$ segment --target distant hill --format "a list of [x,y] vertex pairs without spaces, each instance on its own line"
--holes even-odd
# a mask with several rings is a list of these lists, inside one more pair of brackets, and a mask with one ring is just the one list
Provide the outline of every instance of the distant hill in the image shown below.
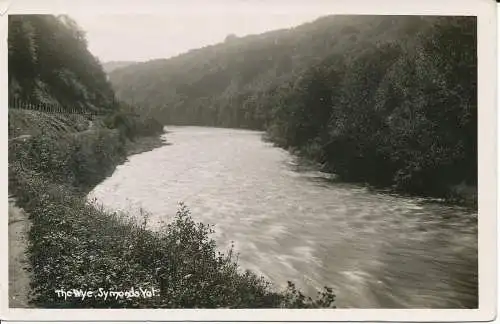
[[118,69],[110,73],[110,80],[119,98],[153,115],[167,124],[217,126],[265,130],[269,139],[280,146],[291,148],[318,161],[327,169],[346,179],[390,186],[414,192],[436,195],[446,195],[449,187],[463,183],[477,185],[477,58],[476,17],[394,16],[361,16],[329,16],[292,28],[239,38],[194,50],[172,58],[149,61]]
[[138,62],[130,61],[110,61],[108,62],[102,63],[103,69],[105,72],[109,74],[110,73],[117,69],[129,66],[137,63]]
[[322,62],[325,58],[337,55],[348,60],[356,58],[370,48],[384,44],[394,44],[401,46],[415,42],[417,33],[425,33],[432,25],[435,19],[415,16],[327,16],[293,28],[268,32],[263,34],[236,38],[214,45],[192,50],[184,54],[168,59],[160,59],[136,64],[111,72],[110,78],[118,97],[128,102],[156,112],[159,117],[171,123],[203,124],[224,126],[260,128],[264,126],[263,116],[267,111],[254,112],[252,104],[243,105],[251,98],[289,81],[293,81],[312,65]]

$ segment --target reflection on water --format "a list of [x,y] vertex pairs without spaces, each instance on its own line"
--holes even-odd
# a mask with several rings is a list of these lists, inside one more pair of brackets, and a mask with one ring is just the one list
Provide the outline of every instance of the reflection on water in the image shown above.
[[191,210],[195,220],[215,224],[217,242],[223,250],[234,240],[241,266],[266,276],[278,285],[285,285],[287,280],[292,280],[309,293],[328,284],[336,290],[338,307],[375,308],[477,308],[477,215],[468,210],[415,199],[373,192],[361,186],[327,180],[328,175],[306,168],[299,168],[294,158],[285,151],[261,141],[261,133],[250,131],[194,127],[169,127],[167,138],[172,145],[131,157],[127,163],[118,167],[114,174],[95,189],[90,195],[109,208],[135,211],[142,207],[154,215],[152,228],[161,220],[168,221],[175,214],[178,202],[184,201]]

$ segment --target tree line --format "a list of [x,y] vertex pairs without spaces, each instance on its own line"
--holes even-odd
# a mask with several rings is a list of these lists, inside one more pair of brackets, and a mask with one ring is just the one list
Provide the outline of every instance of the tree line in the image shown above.
[[[186,206],[181,206],[173,219],[160,229],[152,231],[147,227],[148,213],[137,219],[125,213],[108,211],[86,199],[89,191],[113,172],[133,150],[129,142],[139,136],[158,135],[164,127],[148,114],[131,105],[115,102],[113,93],[97,60],[88,52],[83,33],[69,17],[39,16],[9,16],[9,95],[14,98],[13,102],[25,102],[25,108],[52,106],[46,100],[61,108],[101,112],[106,116],[80,128],[80,123],[67,116],[25,109],[9,109],[9,136],[24,135],[21,140],[9,141],[9,192],[16,197],[16,203],[28,213],[31,225],[28,235],[29,243],[26,251],[30,262],[30,306],[46,308],[313,308],[334,308],[335,295],[330,287],[324,287],[315,298],[306,296],[289,281],[287,287],[279,287],[249,271],[242,271],[232,247],[227,253],[221,253],[216,247],[213,226],[195,222]],[[136,289],[154,287],[160,293],[151,298],[67,298],[60,296],[53,292],[64,287],[87,290],[130,291],[132,285]]]
[[165,124],[218,126],[265,130],[272,141],[285,148],[291,148],[319,162],[327,169],[346,179],[391,187],[415,193],[439,196],[447,195],[451,186],[477,186],[477,58],[476,17],[370,16],[328,16],[295,28],[240,38],[231,37],[229,41],[195,50],[170,59],[152,61],[115,70],[110,78],[119,98],[133,104],[141,104]]

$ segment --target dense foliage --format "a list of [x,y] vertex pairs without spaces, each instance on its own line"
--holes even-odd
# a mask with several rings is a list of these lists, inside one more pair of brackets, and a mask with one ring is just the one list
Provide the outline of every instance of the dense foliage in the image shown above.
[[[138,113],[130,106],[115,100],[114,92],[100,63],[88,50],[84,32],[69,16],[35,15],[9,15],[8,51],[9,77],[9,108],[17,108],[23,110],[9,109],[9,136],[14,136],[39,133],[42,129],[47,132],[54,133],[86,129],[91,122],[87,120],[96,115],[105,119],[104,123],[107,128],[116,128],[130,140],[140,136],[156,135],[163,132],[162,125],[144,112]],[[49,112],[53,114],[45,114],[41,112]]]
[[154,136],[163,133],[164,126],[154,118],[145,114],[139,114],[131,107],[122,103],[121,102],[120,108],[107,116],[103,120],[103,125],[111,129],[117,129],[127,138],[131,140],[141,136]]
[[[182,206],[177,214],[159,232],[146,229],[147,216],[142,223],[123,214],[107,212],[86,200],[87,192],[106,177],[126,158],[129,141],[144,136],[161,134],[164,128],[153,116],[123,103],[117,103],[100,65],[87,49],[83,33],[70,18],[47,16],[9,16],[9,93],[12,105],[17,108],[15,104],[21,102],[36,107],[41,103],[82,112],[95,111],[99,117],[89,121],[84,114],[57,114],[25,109],[9,109],[9,194],[16,196],[18,205],[28,212],[32,224],[29,235],[29,256],[32,273],[31,294],[33,306],[48,308],[207,308],[334,307],[334,293],[327,287],[315,300],[305,296],[291,284],[281,292],[265,280],[248,271],[242,272],[231,249],[227,255],[217,252],[215,241],[209,236],[214,232],[211,226],[194,222],[186,207]],[[95,292],[93,297],[62,296],[57,293],[72,290]],[[100,292],[128,292],[130,299],[125,296],[99,296]],[[155,295],[145,299],[140,289],[155,289]]]
[[346,179],[393,187],[420,194],[446,195],[452,186],[477,186],[477,74],[476,17],[358,16],[332,16],[291,29],[271,32],[260,35],[236,38],[165,60],[156,60],[119,69],[111,73],[110,77],[119,98],[153,112],[163,123],[240,127],[266,130],[269,139],[281,146],[296,149]]
[[64,15],[56,17],[51,15],[9,15],[8,32],[9,103],[11,107],[19,108],[19,102],[28,103],[35,106],[43,104],[49,107],[57,107],[66,110],[70,109],[82,112],[102,113],[115,109],[114,93],[98,60],[89,52],[84,33],[70,17]]
[[109,175],[118,163],[123,161],[125,157],[125,145],[121,142],[118,130],[100,129],[93,131],[88,131],[65,134],[64,138],[60,134],[49,132],[44,132],[25,140],[15,140],[9,142],[9,166],[16,166],[23,170],[29,170],[37,174],[44,174],[48,180],[58,183],[64,183],[75,188],[79,188],[84,192],[98,183],[104,175]]
[[45,132],[50,132],[53,134],[59,134],[60,136],[64,136],[68,133],[83,131],[87,129],[89,125],[89,121],[84,116],[69,114],[48,114],[40,111],[19,109],[8,109],[8,137],[13,138],[25,135],[35,135]]
[[[194,222],[185,206],[181,206],[178,213],[158,231],[152,231],[146,228],[148,215],[138,220],[124,214],[110,213],[92,203],[86,202],[85,191],[102,180],[123,156],[115,130],[102,130],[62,141],[60,137],[44,135],[21,141],[9,142],[9,192],[17,196],[19,205],[29,212],[31,222],[29,254],[33,273],[32,300],[35,305],[46,308],[220,308],[255,308],[288,307],[292,308],[333,307],[334,295],[328,287],[315,299],[305,296],[290,283],[287,288],[280,292],[268,282],[248,271],[242,272],[231,249],[227,254],[219,253],[211,236],[214,230],[211,226]],[[136,292],[141,294],[141,289],[155,290],[155,296],[148,297],[133,295],[129,298],[113,296],[98,296],[100,292]],[[94,298],[71,297],[67,298],[55,292],[61,290],[94,291]],[[112,147],[119,148],[113,152]]]

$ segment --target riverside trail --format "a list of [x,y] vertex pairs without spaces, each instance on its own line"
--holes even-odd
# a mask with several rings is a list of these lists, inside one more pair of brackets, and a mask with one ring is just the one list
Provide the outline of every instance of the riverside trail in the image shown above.
[[30,307],[29,300],[31,273],[28,269],[29,265],[27,257],[28,237],[31,224],[27,214],[22,209],[17,206],[13,197],[9,197],[8,225],[9,241],[9,307],[14,308],[25,308]]

